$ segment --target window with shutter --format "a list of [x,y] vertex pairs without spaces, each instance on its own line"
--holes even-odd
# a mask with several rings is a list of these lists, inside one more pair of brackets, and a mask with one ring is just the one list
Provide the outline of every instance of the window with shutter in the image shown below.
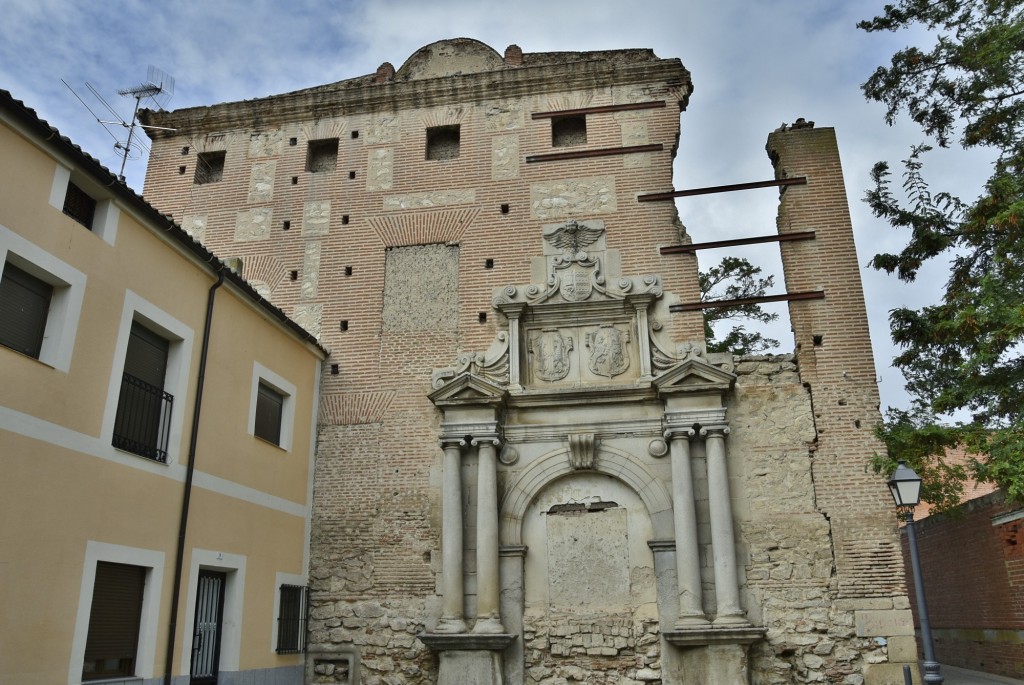
[[167,442],[173,397],[163,390],[168,360],[169,342],[137,322],[132,322],[126,354],[124,369],[114,428],[113,443],[115,447],[164,463],[167,457]]
[[280,445],[282,416],[284,396],[261,381],[258,387],[257,393],[254,435],[276,445]]
[[97,201],[74,183],[69,181],[64,201],[63,212],[88,229],[92,230],[97,205]]
[[33,276],[10,262],[5,262],[0,282],[0,344],[37,359],[40,355],[53,291],[53,286]]
[[84,681],[134,675],[146,572],[143,567],[108,562],[97,562],[82,677]]

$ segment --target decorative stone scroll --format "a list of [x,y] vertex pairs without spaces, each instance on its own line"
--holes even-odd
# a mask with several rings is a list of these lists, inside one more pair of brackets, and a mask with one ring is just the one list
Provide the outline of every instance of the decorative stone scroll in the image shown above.
[[455,366],[447,368],[435,370],[432,374],[431,386],[435,389],[443,388],[448,382],[466,372],[483,378],[500,387],[506,387],[509,383],[509,334],[503,331],[497,333],[495,341],[485,353],[464,352],[458,355]]

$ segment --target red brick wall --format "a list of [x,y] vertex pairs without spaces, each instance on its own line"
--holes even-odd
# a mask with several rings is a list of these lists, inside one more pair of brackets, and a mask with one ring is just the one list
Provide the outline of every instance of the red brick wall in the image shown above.
[[[997,492],[968,502],[961,506],[959,515],[934,515],[917,522],[916,527],[925,590],[937,659],[943,663],[1019,678],[1024,676],[1024,518],[994,523],[993,517],[1019,510],[1007,505],[1003,493]],[[908,571],[915,622],[919,624],[918,608],[913,590],[913,580]],[[909,572],[910,566],[907,536],[903,534],[903,550]]]
[[895,532],[896,518],[883,479],[866,467],[871,455],[886,448],[874,437],[873,428],[881,420],[877,384],[857,256],[834,128],[800,127],[771,133],[767,148],[778,178],[806,177],[808,183],[783,188],[777,223],[779,234],[815,231],[815,240],[780,243],[787,292],[824,291],[824,299],[790,302],[789,310],[796,343],[800,377],[812,398],[818,440],[812,448],[816,506],[831,518],[836,550],[837,580],[841,597],[869,597],[902,596],[905,588]]

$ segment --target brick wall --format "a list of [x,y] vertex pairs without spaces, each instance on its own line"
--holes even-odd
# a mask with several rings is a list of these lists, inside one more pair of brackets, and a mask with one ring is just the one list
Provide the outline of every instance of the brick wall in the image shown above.
[[[943,663],[1019,678],[1024,677],[1024,517],[1013,518],[1012,513],[1023,514],[1022,509],[1006,504],[1004,492],[996,492],[964,503],[955,514],[930,516],[915,523],[925,590],[937,659]],[[908,574],[916,623],[918,611],[912,577]],[[904,532],[903,553],[909,570],[909,550]]]
[[807,177],[807,184],[783,188],[777,224],[780,234],[812,230],[816,239],[781,244],[786,287],[789,292],[824,291],[824,299],[791,302],[789,307],[800,377],[811,392],[817,435],[813,461],[814,488],[817,507],[832,519],[840,596],[853,597],[902,596],[905,589],[895,530],[895,514],[883,479],[866,467],[870,457],[885,448],[874,436],[873,427],[881,420],[877,385],[858,263],[834,129],[795,127],[770,134],[767,148],[778,178]]

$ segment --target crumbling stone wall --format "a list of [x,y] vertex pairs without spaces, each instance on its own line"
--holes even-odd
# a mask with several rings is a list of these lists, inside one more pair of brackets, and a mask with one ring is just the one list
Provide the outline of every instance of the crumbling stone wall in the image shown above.
[[753,644],[750,656],[753,685],[823,682],[862,685],[864,665],[888,661],[886,639],[876,640],[874,635],[857,635],[856,611],[872,608],[893,609],[893,598],[876,598],[866,602],[842,597],[836,567],[832,522],[817,506],[813,467],[817,442],[811,393],[804,387],[794,355],[741,357],[735,368],[738,378],[728,411],[733,429],[730,438],[732,477],[740,481],[745,496],[738,522],[741,551],[746,558],[745,569],[747,601],[767,630],[766,640]]
[[628,614],[619,616],[539,613],[528,611],[524,619],[526,681],[527,685],[559,685],[568,682],[581,682],[602,685],[632,685],[639,682],[651,685],[661,685],[660,629],[656,619],[644,619]]

